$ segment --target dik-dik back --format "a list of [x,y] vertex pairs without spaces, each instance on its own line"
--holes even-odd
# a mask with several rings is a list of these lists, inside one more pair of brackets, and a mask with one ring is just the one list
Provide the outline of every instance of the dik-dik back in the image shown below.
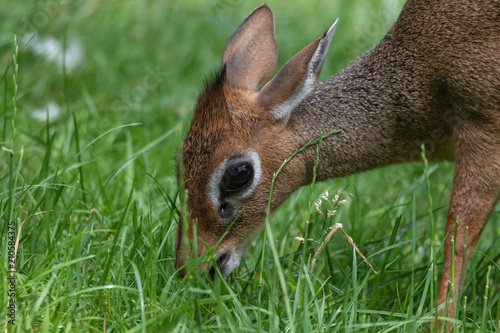
[[[321,84],[316,83],[337,23],[292,57],[267,84],[278,62],[272,12],[266,4],[254,10],[236,30],[225,47],[221,67],[214,79],[206,85],[196,104],[191,125],[183,144],[181,163],[184,174],[189,220],[180,223],[176,243],[176,266],[181,268],[191,253],[188,243],[196,241],[199,256],[205,253],[207,247],[216,246],[218,267],[225,276],[237,266],[246,247],[263,227],[272,177],[286,158],[303,145],[337,128],[342,132],[323,139],[316,176],[320,180],[346,175],[390,164],[419,160],[422,144],[431,160],[453,160],[455,164],[454,180],[446,230],[445,262],[439,297],[444,300],[448,284],[451,258],[450,236],[454,234],[455,221],[460,217],[454,259],[456,270],[462,265],[466,226],[468,230],[467,259],[498,198],[500,182],[500,2],[459,0],[410,0],[404,7],[398,20],[381,42],[344,70]],[[273,188],[271,207],[273,212],[298,188],[311,182],[316,158],[316,146],[311,146],[294,157],[279,174]],[[193,240],[193,226],[196,222],[198,240]],[[456,273],[454,282],[456,291],[461,283]]]

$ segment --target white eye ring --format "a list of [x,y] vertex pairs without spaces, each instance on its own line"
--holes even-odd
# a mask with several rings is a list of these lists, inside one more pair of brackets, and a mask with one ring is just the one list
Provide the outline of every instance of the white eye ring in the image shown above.
[[207,191],[208,196],[213,205],[218,209],[221,204],[220,200],[221,196],[219,185],[220,184],[225,171],[229,163],[234,164],[244,162],[251,164],[254,173],[252,182],[247,188],[231,197],[233,199],[229,199],[226,201],[238,200],[236,199],[248,197],[253,192],[259,181],[262,173],[260,159],[258,153],[254,151],[250,151],[242,154],[238,154],[237,157],[229,158],[225,160],[215,169],[210,178]]

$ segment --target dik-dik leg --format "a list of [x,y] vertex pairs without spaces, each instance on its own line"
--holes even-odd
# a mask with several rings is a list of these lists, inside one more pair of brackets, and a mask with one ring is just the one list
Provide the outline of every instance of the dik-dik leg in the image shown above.
[[[446,239],[445,244],[443,273],[439,287],[438,298],[439,304],[445,303],[447,289],[450,278],[452,251],[451,239],[454,234],[457,217],[459,221],[454,251],[454,293],[457,298],[460,284],[462,265],[466,265],[472,251],[498,199],[500,184],[500,132],[493,127],[489,127],[478,123],[466,123],[455,130],[455,169],[453,183],[452,194],[445,231]],[[463,261],[466,232],[467,232],[467,252]],[[448,315],[453,315],[453,304],[449,304]]]

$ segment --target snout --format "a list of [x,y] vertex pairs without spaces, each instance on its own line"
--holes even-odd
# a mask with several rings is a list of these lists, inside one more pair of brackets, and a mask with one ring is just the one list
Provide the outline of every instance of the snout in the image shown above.
[[[174,267],[177,271],[178,277],[183,278],[186,274],[186,270],[184,266],[187,256],[191,257],[189,242],[189,238],[185,240],[187,240],[186,244],[183,244],[183,226],[182,219],[183,218],[179,217],[178,230],[176,235],[175,246],[175,250]],[[189,231],[188,234],[189,236]]]
[[[230,274],[239,264],[241,259],[241,255],[236,253],[233,249],[228,251],[216,254],[215,263],[224,277]],[[177,270],[177,273],[180,278],[183,278],[187,273],[186,267],[189,263],[190,258],[188,257],[182,256],[183,252],[181,250],[178,256],[176,253],[176,257],[174,262],[174,266]],[[206,261],[204,262],[198,262],[198,270],[202,275],[205,270],[209,269],[209,274],[213,279],[215,275],[215,268],[212,261]]]
[[[237,254],[235,250],[230,250],[219,254],[216,258],[216,263],[221,273],[224,277],[230,274],[239,264],[241,259],[241,255]],[[215,270],[213,265],[210,270],[210,275],[215,274]]]
[[187,239],[183,241],[183,226],[181,218],[179,218],[178,229],[175,242],[175,250],[174,267],[177,271],[178,277],[183,278],[186,274],[185,263],[187,259],[191,257],[191,246],[189,245],[190,241],[189,235],[190,233],[188,231]]
[[[223,276],[229,275],[240,263],[241,257],[244,252],[246,242],[241,242],[241,237],[235,237],[233,233],[224,234],[225,229],[218,230],[212,226],[216,223],[200,223],[195,214],[191,213],[187,226],[184,225],[185,220],[179,219],[178,229],[175,242],[175,253],[174,266],[177,271],[178,276],[182,278],[190,271],[197,271],[202,273],[208,269],[211,276],[215,275],[214,262]],[[196,232],[192,229],[196,227]],[[195,248],[197,253],[193,253]],[[211,225],[211,228],[206,227]],[[227,237],[232,235],[234,237]]]
[[[175,255],[174,266],[177,271],[178,277],[183,278],[186,274],[186,269],[192,257],[190,244],[192,241],[188,232],[187,243],[183,245],[183,237],[181,225],[179,225],[179,229],[176,237],[175,248]],[[241,258],[241,254],[237,253],[234,249],[224,250],[222,246],[215,251],[215,263],[223,276],[227,276],[239,265]],[[215,268],[212,264],[213,261],[208,259],[205,261],[201,261],[197,258],[193,263],[198,262],[197,269],[201,275],[205,270],[209,269],[209,275],[213,278],[215,275]],[[197,246],[198,250],[197,257],[200,258],[207,252],[206,243],[198,240]]]

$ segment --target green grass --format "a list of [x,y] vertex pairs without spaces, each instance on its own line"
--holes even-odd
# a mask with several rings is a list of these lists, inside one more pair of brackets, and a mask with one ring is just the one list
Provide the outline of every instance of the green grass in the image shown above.
[[[1,1],[0,69],[3,76],[0,82],[0,217],[1,253],[0,326],[11,332],[52,331],[157,332],[161,331],[322,332],[431,331],[433,299],[437,285],[431,268],[441,271],[445,220],[452,179],[452,164],[431,165],[426,169],[423,163],[396,166],[302,188],[287,201],[250,248],[239,268],[226,279],[190,274],[181,281],[173,268],[173,247],[178,218],[179,201],[173,156],[187,129],[193,105],[205,76],[218,66],[225,42],[238,24],[258,3],[239,0],[167,2],[163,1],[46,1],[28,2]],[[320,80],[328,78],[377,42],[395,20],[404,1],[295,1],[268,2],[275,14],[280,66],[298,50],[324,32],[335,18],[341,17]],[[466,292],[457,304],[456,331],[495,332],[499,330],[500,243],[500,214],[497,206],[468,266],[465,279]],[[16,326],[7,325],[8,222],[14,220],[19,241],[16,263]],[[38,41],[52,36],[69,55],[73,42],[79,42],[84,56],[78,66],[45,58],[32,49]],[[311,259],[333,223],[340,223],[378,272],[376,276],[351,247],[340,231],[324,249],[311,271]],[[331,198],[340,189],[353,194],[331,219],[315,211],[314,203],[328,189]],[[33,117],[35,109],[46,115],[51,101],[59,106],[59,115],[42,121]],[[429,207],[438,233],[431,234]],[[302,246],[294,237],[312,238]],[[20,49],[16,52],[14,36]]]

